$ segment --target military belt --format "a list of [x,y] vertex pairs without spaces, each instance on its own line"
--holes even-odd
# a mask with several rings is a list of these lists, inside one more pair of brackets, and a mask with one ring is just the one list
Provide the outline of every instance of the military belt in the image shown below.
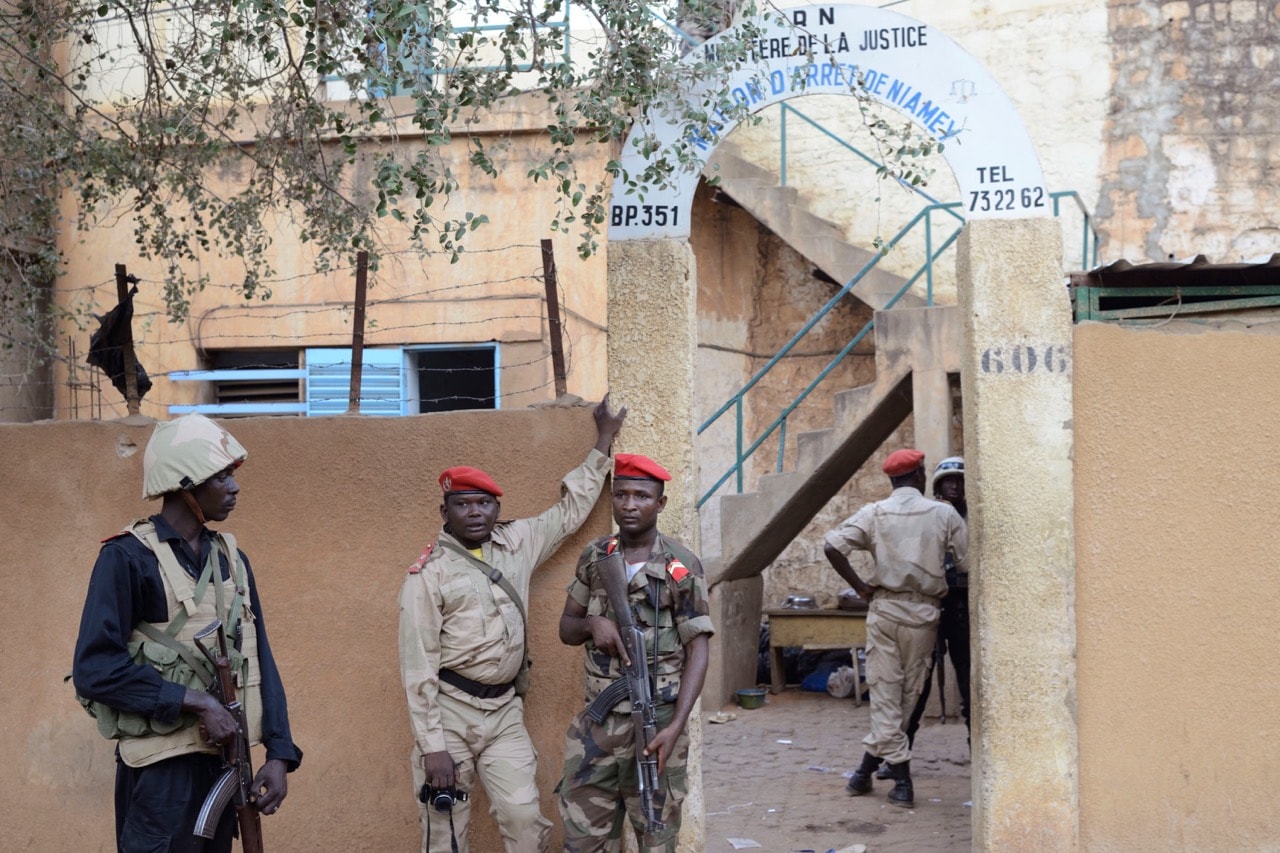
[[448,668],[441,668],[439,672],[440,680],[476,698],[485,699],[497,698],[511,691],[514,686],[514,681],[496,685],[484,684],[465,677]]
[[882,588],[878,588],[875,592],[874,599],[895,600],[902,600],[914,602],[925,603],[937,606],[939,602],[939,596],[930,596],[919,592],[911,591],[895,591]]

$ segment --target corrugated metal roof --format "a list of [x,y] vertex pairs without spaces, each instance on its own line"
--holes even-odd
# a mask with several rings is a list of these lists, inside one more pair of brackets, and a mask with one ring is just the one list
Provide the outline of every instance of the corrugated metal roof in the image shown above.
[[1280,283],[1280,252],[1265,261],[1224,264],[1213,264],[1203,255],[1199,255],[1189,262],[1161,262],[1135,265],[1123,259],[1088,272],[1071,274],[1071,286],[1118,288],[1139,287],[1149,288],[1274,286]]
[[1076,321],[1140,321],[1179,314],[1199,314],[1265,309],[1273,312],[1280,307],[1280,254],[1275,254],[1265,261],[1214,265],[1201,255],[1188,262],[1166,262],[1135,265],[1123,260],[1091,271],[1071,274],[1070,287]]

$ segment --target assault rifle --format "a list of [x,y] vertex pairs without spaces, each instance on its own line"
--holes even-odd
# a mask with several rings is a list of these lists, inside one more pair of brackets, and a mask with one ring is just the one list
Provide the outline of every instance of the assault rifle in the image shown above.
[[643,630],[636,625],[627,593],[627,581],[622,552],[620,547],[597,566],[618,624],[623,645],[630,660],[630,666],[624,667],[624,675],[601,692],[588,708],[587,716],[598,724],[603,724],[611,710],[623,699],[630,699],[634,735],[638,786],[645,823],[644,831],[647,836],[665,829],[655,810],[655,796],[659,787],[657,754],[645,756],[645,751],[657,734],[657,708],[646,653]]
[[[202,804],[195,824],[194,835],[206,839],[212,839],[227,805],[232,803],[237,817],[243,853],[263,853],[260,815],[253,801],[253,778],[248,731],[244,706],[236,696],[234,679],[231,669],[225,628],[220,619],[216,619],[193,637],[194,644],[215,667],[215,677],[210,687],[211,691],[234,717],[237,730],[220,748],[224,771]],[[217,647],[211,651],[203,642],[216,633]]]

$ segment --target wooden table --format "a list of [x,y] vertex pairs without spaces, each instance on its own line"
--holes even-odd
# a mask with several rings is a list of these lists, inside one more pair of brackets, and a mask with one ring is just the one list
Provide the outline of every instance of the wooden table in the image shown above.
[[764,611],[769,619],[770,633],[771,691],[778,694],[785,688],[785,674],[783,656],[783,647],[800,647],[806,650],[849,649],[857,678],[854,693],[855,704],[860,705],[864,681],[857,666],[856,649],[866,645],[866,610],[775,609]]

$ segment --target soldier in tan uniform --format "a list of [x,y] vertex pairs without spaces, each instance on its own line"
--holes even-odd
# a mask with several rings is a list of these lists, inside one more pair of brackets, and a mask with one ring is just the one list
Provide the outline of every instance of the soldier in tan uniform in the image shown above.
[[611,467],[608,451],[625,418],[626,407],[615,413],[608,408],[607,395],[594,411],[599,436],[585,462],[564,477],[562,499],[535,518],[498,523],[502,490],[485,472],[469,467],[450,468],[441,474],[443,531],[409,570],[400,595],[400,663],[415,743],[412,758],[415,791],[428,796],[420,808],[424,853],[447,853],[456,837],[459,852],[466,853],[470,802],[459,797],[482,781],[508,853],[547,850],[550,824],[540,813],[534,748],[523,723],[523,696],[527,678],[525,606],[531,575],[582,524],[597,501]]
[[[923,688],[936,638],[940,600],[948,591],[944,568],[947,551],[953,554],[958,571],[967,572],[967,527],[952,505],[923,497],[926,480],[923,452],[899,449],[888,457],[882,467],[894,487],[889,498],[867,505],[826,535],[824,551],[835,570],[868,602],[866,665],[871,704],[871,732],[863,740],[866,750],[861,764],[849,780],[847,792],[856,796],[871,792],[873,775],[882,762],[887,762],[896,785],[887,795],[892,804],[912,808],[914,801],[909,762],[911,754],[903,723]],[[865,582],[855,573],[846,556],[854,550],[870,551],[875,561]]]

